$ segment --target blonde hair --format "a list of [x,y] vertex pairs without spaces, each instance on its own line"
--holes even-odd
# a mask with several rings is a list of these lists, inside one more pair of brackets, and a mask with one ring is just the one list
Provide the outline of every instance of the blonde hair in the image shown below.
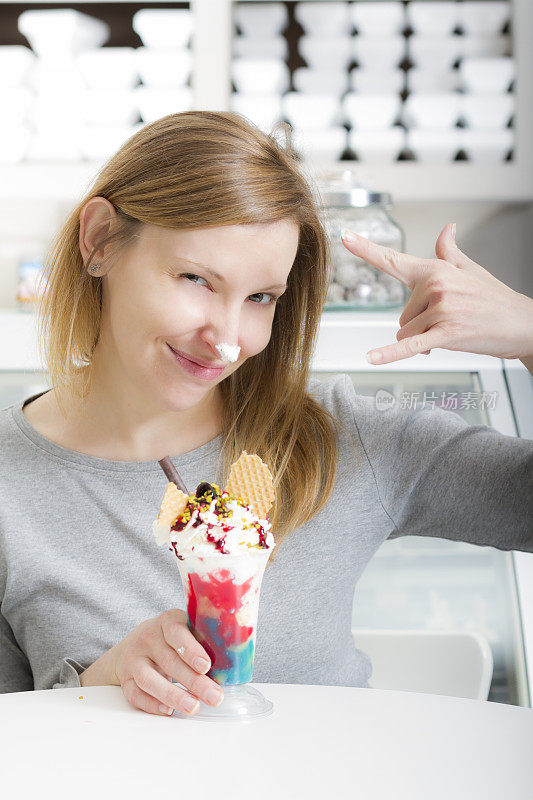
[[[277,499],[270,516],[277,544],[289,533],[311,519],[325,506],[335,485],[338,421],[307,392],[310,365],[329,279],[329,247],[317,203],[290,147],[290,137],[282,148],[273,134],[266,134],[235,113],[194,111],[168,115],[140,129],[106,162],[87,193],[67,219],[44,260],[47,277],[39,310],[39,334],[41,357],[53,386],[83,397],[90,383],[91,358],[99,336],[101,308],[101,280],[90,276],[87,271],[97,251],[110,245],[113,256],[129,244],[143,223],[175,229],[190,229],[228,225],[270,223],[283,219],[293,220],[299,227],[299,244],[286,289],[275,310],[271,337],[267,347],[220,383],[224,409],[223,478],[243,450],[257,454],[269,465],[274,477]],[[116,224],[102,234],[85,265],[79,247],[80,211],[92,197],[104,197],[116,208]]]

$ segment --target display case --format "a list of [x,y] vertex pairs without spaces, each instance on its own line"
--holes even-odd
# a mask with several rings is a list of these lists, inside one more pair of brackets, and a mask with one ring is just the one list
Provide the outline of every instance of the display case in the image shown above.
[[[528,671],[533,665],[533,554],[509,552],[439,538],[411,536],[386,541],[366,568],[356,587],[353,608],[352,628],[379,630],[413,629],[471,631],[483,634],[491,645],[494,669],[488,700],[527,706],[531,704]],[[394,342],[398,324],[391,315],[352,314],[343,319],[325,314],[314,362],[314,375],[324,380],[336,373],[348,373],[358,393],[374,397],[377,410],[395,403],[406,409],[436,406],[453,411],[472,425],[490,425],[506,435],[530,437],[533,427],[533,378],[520,362],[436,349],[428,356],[421,355],[380,366],[370,366],[365,359],[366,351]]]

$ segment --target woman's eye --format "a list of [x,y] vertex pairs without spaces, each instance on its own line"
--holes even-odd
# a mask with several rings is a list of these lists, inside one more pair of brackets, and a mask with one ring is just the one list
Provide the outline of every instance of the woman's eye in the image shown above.
[[[277,298],[267,293],[260,292],[249,296],[250,298],[261,298],[258,300],[252,300],[252,301],[259,305],[268,305],[271,303],[275,302]],[[266,299],[266,302],[262,302],[262,301]]]
[[196,283],[199,281],[203,281],[204,283],[198,285],[208,285],[206,280],[200,276],[194,274],[186,273],[179,277],[184,277],[191,281],[191,282]]
[[[256,305],[268,305],[276,302],[277,298],[267,293],[259,292],[249,296],[249,297]],[[200,276],[190,273],[184,273],[179,276],[183,277],[196,284],[201,285],[209,286],[206,280]],[[201,281],[204,283],[199,283]]]

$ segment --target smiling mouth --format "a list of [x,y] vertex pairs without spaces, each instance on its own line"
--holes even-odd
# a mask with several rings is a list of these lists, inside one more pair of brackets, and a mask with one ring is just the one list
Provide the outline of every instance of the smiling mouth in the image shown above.
[[167,342],[167,344],[172,351],[177,355],[182,357],[194,364],[205,369],[214,370],[223,370],[226,366],[226,364],[208,363],[201,362],[196,360],[192,358],[187,354],[174,348]]

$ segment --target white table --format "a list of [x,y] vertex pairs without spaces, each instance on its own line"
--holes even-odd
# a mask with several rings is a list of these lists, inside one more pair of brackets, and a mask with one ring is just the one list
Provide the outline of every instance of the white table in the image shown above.
[[55,797],[140,799],[243,800],[356,797],[363,800],[531,800],[533,796],[533,709],[449,697],[380,690],[298,685],[256,684],[275,705],[273,716],[250,723],[198,721],[152,715],[130,708],[119,687],[111,686],[0,694],[0,784],[2,797],[41,798]]

